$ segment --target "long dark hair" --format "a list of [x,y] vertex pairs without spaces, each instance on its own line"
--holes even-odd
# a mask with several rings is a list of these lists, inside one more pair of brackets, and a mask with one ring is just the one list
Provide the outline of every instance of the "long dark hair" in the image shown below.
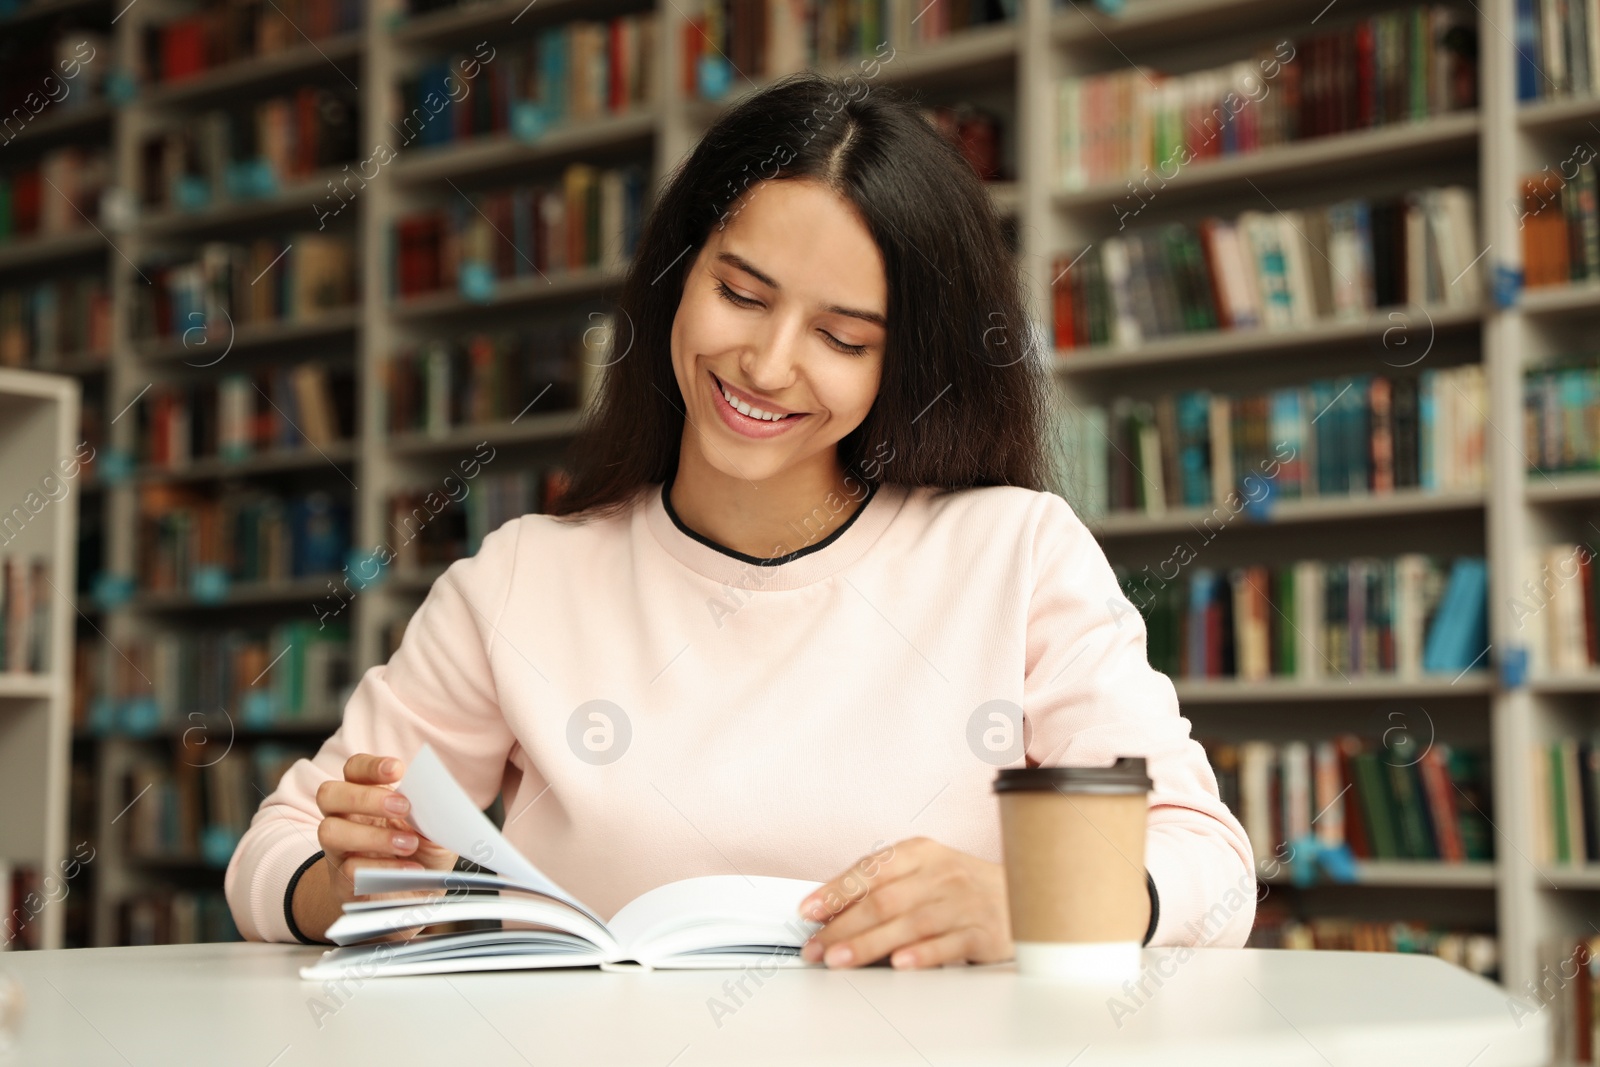
[[921,115],[910,96],[855,80],[805,72],[785,77],[729,108],[670,176],[646,220],[617,305],[616,325],[595,408],[576,436],[565,460],[573,477],[552,515],[618,512],[646,485],[668,481],[676,471],[685,419],[684,404],[671,364],[670,332],[689,268],[714,225],[725,224],[740,194],[760,180],[810,179],[826,185],[855,207],[881,252],[886,273],[888,330],[879,392],[864,422],[837,444],[840,465],[864,480],[953,490],[990,484],[1052,489],[1055,477],[1045,443],[1050,407],[1049,375],[1026,314],[1021,280],[987,191],[960,153]]

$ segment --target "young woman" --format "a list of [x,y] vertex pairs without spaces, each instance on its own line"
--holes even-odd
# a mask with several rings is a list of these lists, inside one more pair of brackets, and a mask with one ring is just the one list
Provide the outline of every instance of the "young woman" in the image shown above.
[[1150,944],[1243,944],[1254,914],[1252,853],[1165,678],[1148,665],[1142,619],[1122,596],[1101,549],[1053,485],[1047,454],[1048,371],[1026,318],[1017,271],[981,182],[905,96],[808,74],[786,79],[727,111],[666,184],[647,222],[620,297],[617,334],[596,415],[574,444],[572,487],[555,515],[529,515],[505,524],[434,584],[392,659],[360,679],[337,731],[311,760],[297,761],[258,811],[226,871],[226,896],[246,938],[317,943],[352,895],[352,870],[365,865],[452,868],[458,857],[414,833],[394,784],[423,743],[431,745],[481,808],[504,796],[507,837],[557,881],[605,916],[647,888],[699,874],[758,873],[828,882],[801,909],[825,924],[802,954],[831,966],[1001,961],[1012,956],[993,777],[1001,765],[1105,765],[1118,755],[1145,755],[1152,780],[1146,860]]

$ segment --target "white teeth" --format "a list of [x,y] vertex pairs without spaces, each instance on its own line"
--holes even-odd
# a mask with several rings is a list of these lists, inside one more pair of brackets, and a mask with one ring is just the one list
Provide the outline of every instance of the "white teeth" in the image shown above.
[[724,387],[721,392],[730,405],[748,417],[766,421],[777,421],[787,416],[779,414],[772,414],[751,406],[734,396]]

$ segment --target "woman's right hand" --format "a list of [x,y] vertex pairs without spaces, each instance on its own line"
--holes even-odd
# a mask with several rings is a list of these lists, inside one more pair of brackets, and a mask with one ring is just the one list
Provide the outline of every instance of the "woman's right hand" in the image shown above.
[[[325,857],[300,879],[293,904],[297,924],[308,937],[323,938],[327,928],[341,913],[344,904],[353,901],[417,895],[410,893],[356,895],[354,891],[354,871],[364,867],[453,870],[459,856],[425,838],[409,822],[410,802],[393,788],[406,770],[401,759],[362,753],[352,756],[344,766],[344,780],[323,781],[315,796],[323,817],[318,827],[318,839]],[[420,927],[374,940],[403,940],[415,935]],[[307,878],[313,878],[313,886],[306,886]],[[325,887],[318,893],[317,881]]]

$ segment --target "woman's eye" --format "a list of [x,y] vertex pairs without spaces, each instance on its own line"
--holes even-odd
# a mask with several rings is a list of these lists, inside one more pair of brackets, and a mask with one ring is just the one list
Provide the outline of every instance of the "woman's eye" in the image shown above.
[[827,338],[828,342],[842,352],[852,355],[862,355],[866,353],[869,346],[865,345],[853,345],[847,344],[827,333],[823,330],[823,335]]
[[745,297],[736,293],[722,281],[718,281],[716,290],[726,299],[737,306],[749,308],[759,306],[760,302],[754,299]]

